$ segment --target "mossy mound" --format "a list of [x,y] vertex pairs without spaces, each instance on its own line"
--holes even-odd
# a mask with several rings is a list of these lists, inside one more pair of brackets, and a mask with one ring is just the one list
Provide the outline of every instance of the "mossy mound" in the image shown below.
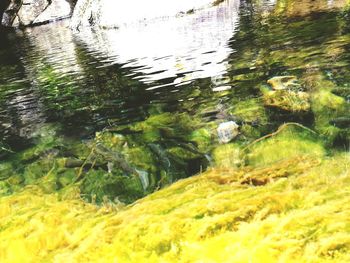
[[201,175],[182,180],[127,207],[106,202],[102,207],[84,203],[79,197],[79,193],[72,188],[64,193],[45,194],[38,188],[27,188],[23,192],[0,198],[0,262],[7,262],[170,262],[350,262],[350,230],[349,226],[350,210],[350,185],[349,154],[344,154],[329,158],[314,156],[291,158],[256,169],[247,167],[242,169],[215,168]]
[[264,103],[266,106],[279,108],[287,111],[296,112],[309,111],[310,109],[309,94],[305,92],[301,91],[281,90],[272,91],[267,89],[262,89]]
[[245,122],[253,123],[266,124],[267,120],[267,118],[263,104],[261,100],[256,98],[252,98],[254,99],[250,99],[243,101],[241,101],[234,105],[234,109],[232,110],[232,114]]
[[321,142],[317,139],[317,135],[313,133],[313,131],[306,128],[295,123],[286,123],[288,124],[281,125],[277,131],[271,134],[267,135],[265,140],[260,139],[245,148],[246,155],[245,158],[249,165],[256,167],[271,164],[277,161],[300,156],[307,156],[309,155],[321,157],[325,155],[326,151]]
[[332,124],[337,118],[345,116],[348,117],[350,113],[350,108],[348,104],[344,98],[336,95],[332,93],[330,89],[322,89],[313,94],[312,103],[312,109],[315,115],[315,129],[321,134],[322,134],[328,143],[332,143],[334,139],[338,136],[342,129]]

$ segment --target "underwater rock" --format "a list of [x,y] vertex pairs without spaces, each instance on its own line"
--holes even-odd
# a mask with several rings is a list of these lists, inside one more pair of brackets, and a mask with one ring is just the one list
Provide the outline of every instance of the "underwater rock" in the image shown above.
[[260,129],[258,127],[250,125],[251,124],[243,124],[240,128],[240,133],[245,137],[243,138],[250,139],[256,139],[261,137],[262,133]]
[[[147,171],[155,172],[156,168],[153,167],[153,159],[147,161],[147,155],[144,149],[140,147],[128,148],[124,150],[125,157],[121,154],[117,152],[111,150],[105,147],[98,143],[94,149],[98,154],[102,155],[105,160],[110,164],[106,164],[110,170],[108,172],[110,175],[113,171],[114,166],[118,168],[129,176],[131,175],[139,180],[141,184],[144,191],[148,188],[150,184],[149,175]],[[137,164],[135,165],[141,169],[138,169],[130,164]],[[112,167],[110,163],[113,163],[113,167]]]
[[267,83],[270,84],[273,90],[280,90],[293,89],[300,88],[300,84],[298,84],[297,79],[295,76],[277,76],[268,80]]
[[225,122],[220,124],[217,129],[218,137],[220,143],[227,143],[229,142],[237,136],[238,136],[239,132],[239,127],[237,123],[233,121],[228,121],[230,122]]
[[1,179],[0,184],[0,196],[3,195],[7,195],[12,192],[11,185],[6,181],[2,181]]
[[148,145],[151,150],[158,158],[157,158],[160,164],[164,170],[168,172],[170,168],[171,164],[166,152],[161,146],[153,143],[148,144]]
[[[169,157],[173,162],[177,164],[177,169],[181,171],[183,171],[188,175],[186,176],[190,176],[199,172],[205,170],[208,165],[208,160],[205,155],[197,152],[192,151],[191,148],[181,147],[181,144],[180,146],[176,146],[168,149],[167,150]],[[172,178],[175,179],[175,180],[180,178]]]
[[64,162],[64,166],[67,168],[74,168],[81,167],[84,163],[84,161],[77,159],[65,159]]
[[197,158],[203,155],[203,154],[197,152],[199,151],[194,151],[191,149],[189,145],[187,146],[189,147],[180,147],[182,146],[181,144],[178,146],[167,149],[167,152],[172,155],[175,156],[180,159],[185,160],[189,160]]
[[60,186],[60,187],[64,187],[69,185],[73,183],[74,183],[75,179],[76,179],[77,175],[76,171],[73,169],[64,169],[57,171],[58,182]]
[[25,184],[28,185],[32,185],[37,183],[37,180],[48,174],[50,170],[54,167],[54,162],[53,160],[43,159],[44,160],[39,160],[30,164],[25,167],[23,175],[25,179]]
[[46,175],[37,180],[36,185],[37,185],[46,193],[52,193],[56,192],[59,188],[58,180],[57,175],[56,173],[52,172],[49,171]]
[[147,147],[139,145],[136,145],[132,147],[125,147],[122,152],[123,156],[125,156],[125,159],[131,166],[135,167],[137,171],[140,170],[146,171],[150,173],[156,173],[157,169],[154,156],[151,150]]
[[126,137],[120,134],[116,134],[111,132],[96,132],[95,137],[95,141],[103,145],[109,149],[117,151],[121,149],[127,142]]
[[294,112],[309,111],[311,106],[310,105],[310,95],[307,93],[302,91],[280,90],[273,91],[266,89],[262,89],[264,104],[266,106],[279,108],[288,111]]
[[306,92],[300,90],[301,85],[297,81],[296,76],[283,76],[279,77],[273,77],[267,81],[271,86],[272,90],[268,89],[264,87],[261,90],[263,94],[264,106],[276,107],[288,111],[294,112],[309,111],[310,109],[310,95]]

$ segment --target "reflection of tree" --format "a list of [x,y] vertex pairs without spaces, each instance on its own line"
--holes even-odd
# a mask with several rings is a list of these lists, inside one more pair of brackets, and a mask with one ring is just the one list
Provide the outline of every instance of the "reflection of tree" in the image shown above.
[[31,87],[30,81],[28,82],[24,67],[20,60],[21,54],[17,51],[18,46],[13,44],[13,42],[5,35],[1,42],[1,49],[7,52],[0,52],[0,120],[0,134],[1,140],[11,148],[16,149],[22,148],[26,143],[28,136],[37,124],[42,122],[45,118],[41,112],[39,100]]
[[4,11],[5,11],[8,6],[10,2],[10,0],[4,0],[0,1],[0,25],[1,27],[1,23]]

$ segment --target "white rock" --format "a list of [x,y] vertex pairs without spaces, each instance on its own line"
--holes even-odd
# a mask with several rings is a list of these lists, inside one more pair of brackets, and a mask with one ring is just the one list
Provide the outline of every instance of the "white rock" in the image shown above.
[[221,143],[227,143],[229,142],[236,137],[239,133],[239,126],[236,122],[232,121],[228,121],[230,122],[225,122],[220,124],[217,129],[219,141]]

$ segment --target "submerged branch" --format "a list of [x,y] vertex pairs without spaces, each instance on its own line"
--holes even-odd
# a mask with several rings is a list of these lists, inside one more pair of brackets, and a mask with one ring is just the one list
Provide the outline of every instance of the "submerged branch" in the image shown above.
[[252,146],[259,142],[271,137],[275,136],[285,129],[287,127],[292,125],[297,126],[306,130],[314,134],[318,134],[317,133],[309,128],[306,127],[298,123],[291,122],[289,123],[285,123],[278,128],[275,132],[268,134],[260,138],[255,140],[244,148],[243,147],[242,152],[246,151],[248,149]]

